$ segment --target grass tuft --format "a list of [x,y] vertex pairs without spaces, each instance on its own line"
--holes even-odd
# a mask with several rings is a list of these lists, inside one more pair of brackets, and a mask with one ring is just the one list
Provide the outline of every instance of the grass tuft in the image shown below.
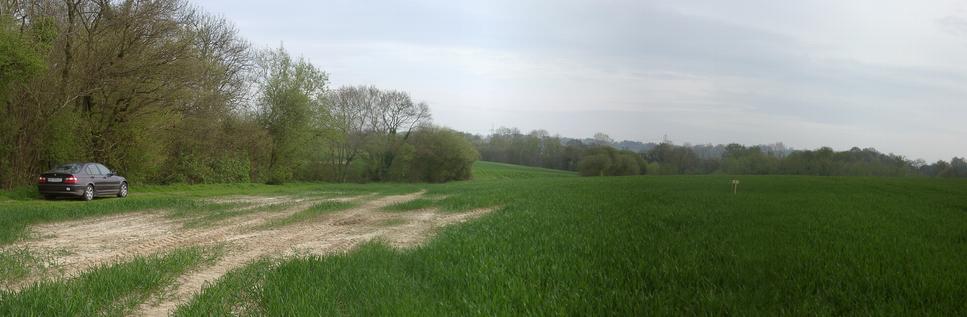
[[306,222],[323,215],[338,211],[349,209],[358,206],[358,203],[353,202],[333,201],[323,201],[312,206],[304,210],[291,215],[288,217],[271,221],[262,226],[264,228],[279,227],[301,222]]
[[24,278],[33,273],[46,270],[45,259],[30,252],[24,248],[19,249],[13,249],[0,251],[0,284],[10,284]]
[[417,210],[431,208],[437,204],[438,200],[425,198],[421,198],[413,200],[392,204],[381,208],[382,211],[393,212],[401,212]]
[[264,277],[267,272],[272,269],[275,263],[268,259],[262,259],[246,266],[229,272],[211,285],[205,288],[196,296],[186,303],[182,305],[174,312],[173,316],[226,316],[233,315],[237,316],[264,315],[259,304]]
[[69,316],[120,315],[128,313],[152,294],[162,289],[188,270],[202,263],[213,261],[218,252],[199,248],[187,248],[173,251],[161,256],[140,257],[128,262],[98,267],[75,278],[40,282],[18,292],[0,291],[0,315],[9,316],[29,315],[34,316]]

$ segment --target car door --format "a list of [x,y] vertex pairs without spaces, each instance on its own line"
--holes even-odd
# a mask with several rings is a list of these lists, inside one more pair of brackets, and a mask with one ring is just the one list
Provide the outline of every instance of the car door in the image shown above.
[[84,168],[82,173],[87,179],[83,182],[78,183],[93,183],[95,188],[95,194],[99,195],[105,191],[103,177],[100,172],[94,164],[87,164]]
[[105,184],[105,192],[112,193],[117,193],[120,189],[120,177],[116,175],[109,169],[105,166],[101,164],[95,164],[100,171],[104,178],[103,181]]
[[97,164],[89,164],[87,168],[88,174],[92,175],[95,186],[96,192],[98,195],[102,195],[107,194],[111,192],[111,185],[108,179],[107,175],[104,174],[98,169]]

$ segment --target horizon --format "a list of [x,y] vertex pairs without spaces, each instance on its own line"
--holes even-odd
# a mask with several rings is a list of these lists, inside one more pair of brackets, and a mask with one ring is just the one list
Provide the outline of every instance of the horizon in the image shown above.
[[872,148],[930,162],[967,155],[966,128],[959,118],[967,117],[967,109],[961,102],[967,96],[967,4],[954,1],[932,1],[913,4],[897,1],[861,1],[845,3],[815,0],[791,4],[752,0],[724,3],[660,1],[472,2],[455,3],[426,0],[405,3],[362,1],[307,2],[281,1],[267,7],[223,0],[197,1],[194,5],[234,23],[245,38],[258,47],[284,47],[295,55],[304,57],[328,73],[332,87],[366,85],[407,91],[417,100],[429,102],[436,124],[472,133],[484,133],[494,126],[514,126],[526,131],[541,129],[567,135],[590,135],[600,131],[618,139],[646,141],[665,134],[695,144],[766,144],[779,141],[801,148]]
[[[731,142],[721,143],[701,142],[679,141],[668,135],[664,135],[652,140],[638,140],[613,138],[611,145],[617,145],[624,142],[636,142],[645,145],[649,144],[658,145],[665,143],[677,146],[691,147],[698,146],[726,146],[730,144],[737,144],[748,147],[781,145],[788,151],[814,151],[826,147],[830,148],[837,152],[842,152],[857,148],[863,150],[872,149],[882,154],[894,155],[902,157],[909,161],[913,161],[921,159],[929,164],[937,162],[938,160],[929,160],[921,158],[916,158],[907,156],[901,153],[886,152],[874,147],[856,145],[846,148],[838,148],[827,146],[821,146],[813,148],[806,148],[788,144],[782,141],[777,141],[765,143],[747,143]],[[518,129],[522,135],[527,135],[532,132],[545,129],[538,129],[527,131],[512,127],[501,126],[483,133],[479,133],[457,130],[456,131],[462,132],[481,137],[488,137],[494,134],[495,129]],[[552,131],[545,131],[552,137],[557,137],[563,139],[576,140],[580,141],[593,140],[593,136],[576,137],[559,134]],[[948,159],[938,159],[941,161],[949,162],[954,158],[962,158],[962,156],[955,156]],[[661,140],[666,136],[668,140]]]

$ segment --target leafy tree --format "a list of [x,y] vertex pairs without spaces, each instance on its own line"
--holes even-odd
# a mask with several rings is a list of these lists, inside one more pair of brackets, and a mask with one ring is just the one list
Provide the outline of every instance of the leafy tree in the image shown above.
[[733,143],[725,147],[725,151],[722,158],[722,164],[721,168],[723,172],[731,174],[773,174],[778,171],[779,159],[772,155],[768,154],[758,146],[748,147]]
[[702,170],[702,166],[701,161],[695,153],[689,148],[675,145],[668,143],[663,143],[645,153],[645,157],[648,161],[658,163],[658,174],[668,175],[671,174],[694,174],[706,172]]
[[44,51],[42,43],[36,42],[36,36],[31,36],[30,32],[18,31],[8,16],[0,15],[0,187],[9,187],[15,183],[17,178],[24,176],[23,170],[29,166],[29,162],[36,153],[36,149],[26,149],[24,145],[32,137],[27,130],[29,121],[33,121],[36,116],[29,107],[21,107],[14,102],[18,94],[26,89],[25,84],[45,70],[46,64],[42,57]]
[[638,175],[641,169],[641,164],[640,159],[636,153],[625,151],[619,151],[611,147],[605,146],[592,148],[582,159],[578,165],[578,171],[581,176],[615,176]]
[[260,69],[259,78],[259,86],[261,93],[258,100],[258,112],[259,120],[267,130],[272,140],[270,155],[268,182],[273,183],[280,183],[290,180],[293,176],[293,171],[303,164],[307,153],[306,144],[310,138],[311,118],[318,115],[328,79],[328,75],[303,59],[295,60],[282,48],[261,53],[258,61]]
[[394,180],[417,182],[443,182],[455,180],[466,180],[472,178],[472,165],[480,157],[473,145],[457,132],[448,129],[435,127],[423,127],[411,133],[411,137],[406,141],[400,154],[396,156],[390,171]]
[[609,176],[605,173],[611,169],[612,160],[608,155],[602,153],[602,154],[589,155],[582,158],[578,165],[578,171],[581,176]]

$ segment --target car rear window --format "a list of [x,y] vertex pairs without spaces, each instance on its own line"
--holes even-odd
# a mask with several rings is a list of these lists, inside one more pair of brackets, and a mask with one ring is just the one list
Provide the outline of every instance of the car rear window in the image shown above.
[[68,174],[81,172],[80,171],[82,167],[82,164],[63,164],[47,172],[52,173],[66,173]]

